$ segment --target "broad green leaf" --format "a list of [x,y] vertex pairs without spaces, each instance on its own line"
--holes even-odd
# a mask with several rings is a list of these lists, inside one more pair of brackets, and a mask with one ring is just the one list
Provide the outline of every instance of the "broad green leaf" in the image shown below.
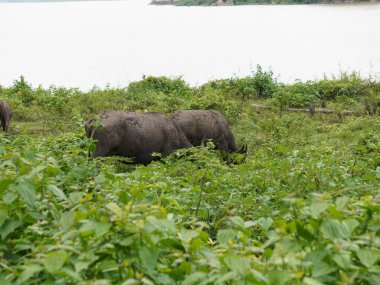
[[270,218],[266,218],[262,217],[257,220],[257,223],[266,230],[268,230],[272,224],[273,223],[273,219],[269,217]]
[[130,278],[128,279],[121,284],[122,285],[139,285],[142,283],[138,280],[133,278]]
[[53,274],[59,272],[62,267],[66,261],[68,257],[64,252],[50,252],[52,253],[48,253],[43,263],[44,263],[45,267],[48,272]]
[[[83,224],[80,228],[80,231],[86,234],[90,234],[91,232],[95,233],[95,236],[99,238],[109,231],[111,224],[109,223],[103,223],[91,221],[86,220],[88,221],[83,221],[82,220]],[[87,231],[88,233],[85,232]]]
[[56,186],[54,185],[48,185],[47,188],[47,190],[51,192],[55,195],[58,200],[67,200],[67,198],[63,191]]
[[29,149],[25,149],[23,153],[23,157],[31,162],[35,162],[37,161],[36,157],[36,153],[33,151]]
[[245,228],[244,220],[241,217],[237,216],[232,216],[234,217],[230,217],[230,220],[236,225],[242,228]]
[[126,238],[119,241],[119,244],[123,246],[129,246],[133,244],[134,240],[134,236],[130,236]]
[[245,228],[249,228],[254,226],[257,224],[253,221],[246,221],[245,223],[244,221],[244,226]]
[[239,277],[238,272],[234,271],[230,271],[223,275],[218,278],[217,283],[218,284],[227,284],[225,283],[232,280],[236,280],[240,278]]
[[337,268],[328,264],[324,262],[319,262],[314,264],[314,269],[313,267],[312,275],[314,278],[323,277],[337,270]]
[[310,207],[310,212],[312,217],[316,219],[318,219],[321,213],[325,212],[326,208],[327,210],[328,205],[329,204],[325,203],[319,202],[321,203],[313,203]]
[[106,179],[104,175],[102,174],[99,175],[94,178],[95,183],[98,184],[99,184],[103,183]]
[[0,272],[0,284],[3,285],[12,285],[12,284],[9,278],[8,278],[6,273],[4,272]]
[[110,210],[113,214],[112,220],[121,220],[123,217],[123,212],[121,208],[115,203],[110,203],[106,205],[106,208]]
[[310,262],[314,264],[318,263],[323,262],[323,260],[328,254],[329,253],[323,250],[314,250],[307,254],[304,259],[305,261]]
[[85,193],[83,192],[71,192],[73,193],[69,193],[69,200],[73,202],[74,203],[79,203],[81,199],[85,196]]
[[31,184],[27,182],[22,182],[20,183],[11,185],[10,187],[18,193],[20,194],[20,195],[26,202],[30,207],[34,207],[35,205],[36,195],[36,191],[35,187]]
[[348,270],[351,266],[352,264],[351,257],[350,253],[340,253],[342,254],[337,254],[333,256],[333,260],[334,260],[336,264],[344,270]]
[[308,285],[324,285],[324,283],[318,281],[318,280],[307,277],[306,276],[303,280],[303,284]]
[[93,262],[91,261],[79,261],[75,262],[75,271],[78,272],[82,271],[83,270],[88,268],[88,266]]
[[236,232],[234,230],[230,229],[227,229],[223,230],[219,230],[217,234],[217,239],[220,244],[225,244],[230,240],[234,239],[236,235]]
[[301,237],[309,241],[311,241],[315,240],[315,238],[313,234],[304,227],[298,222],[296,224],[297,231],[300,237]]
[[337,220],[331,220],[327,221],[324,221],[321,226],[321,230],[326,237],[332,240],[339,239],[346,239],[350,237],[351,233],[350,228],[344,223],[342,223]]
[[[75,281],[79,281],[83,280],[83,278],[80,274],[76,272],[70,267],[66,266],[67,267],[63,267],[60,272],[59,275],[63,275],[66,276],[66,279],[70,278],[68,279]],[[52,285],[56,285],[56,283],[54,284],[50,284]],[[94,283],[96,283],[95,281]]]
[[17,220],[11,220],[13,221],[7,220],[2,226],[0,229],[0,234],[2,238],[3,239],[4,239],[11,233],[17,229],[22,223],[21,221]]
[[344,196],[342,197],[338,197],[335,202],[336,206],[339,211],[342,211],[348,202],[349,200],[349,198]]
[[16,193],[12,192],[8,192],[4,194],[3,199],[4,203],[8,204],[12,204],[14,200],[15,201],[17,199],[18,195]]
[[17,280],[20,284],[28,280],[35,274],[39,272],[43,269],[40,265],[34,264],[30,264],[32,265],[28,265],[24,266],[24,271],[22,272]]
[[200,283],[200,281],[204,279],[206,275],[204,272],[196,272],[189,275],[183,280],[181,284],[184,285],[196,285]]
[[161,244],[167,247],[176,249],[185,252],[185,249],[183,245],[178,240],[169,238],[168,239],[164,239],[160,240],[160,244]]
[[2,210],[0,207],[0,230],[1,228],[1,227],[8,217],[8,210],[4,208]]
[[115,260],[109,259],[108,259],[98,262],[97,266],[100,271],[104,273],[107,272],[115,271],[119,270],[119,265]]
[[60,168],[52,164],[48,164],[46,167],[46,174],[49,176],[56,176],[59,172],[60,170],[58,169]]
[[[110,280],[103,279],[99,279],[97,280],[91,281],[91,283],[89,284],[94,285],[111,285],[111,284]],[[86,285],[88,284],[87,282]],[[81,282],[80,284],[82,284]]]
[[33,248],[33,246],[30,242],[29,244],[16,244],[14,248],[14,251],[15,253],[21,251],[28,250]]
[[158,254],[154,249],[143,246],[138,249],[140,259],[143,265],[144,266],[148,269],[150,273],[154,272],[157,262]]
[[96,223],[95,232],[96,237],[99,238],[106,234],[110,229],[112,225],[113,224],[107,223]]
[[380,285],[380,274],[378,273],[374,273],[376,274],[368,274],[370,275],[366,278],[370,285]]
[[156,285],[155,282],[154,282],[149,279],[145,277],[144,276],[141,280],[141,284],[146,285]]
[[60,223],[62,228],[65,232],[73,225],[74,221],[74,213],[71,211],[66,211],[68,212],[64,212],[61,214]]
[[367,249],[359,249],[357,253],[357,255],[362,264],[366,266],[368,268],[372,267],[379,259],[380,256],[379,252],[375,249],[371,250]]
[[172,275],[170,278],[168,274],[161,273],[157,273],[151,278],[154,279],[154,283],[157,284],[170,285],[174,283],[173,277]]
[[191,241],[194,238],[199,236],[199,232],[198,232],[194,230],[181,230],[179,234],[179,235],[181,239],[182,240],[187,243]]
[[262,273],[256,270],[252,269],[250,269],[250,275],[249,275],[246,277],[247,281],[250,281],[250,283],[258,285],[267,285],[267,280]]
[[355,219],[348,219],[343,222],[343,223],[347,225],[349,228],[351,233],[360,225],[359,221]]
[[226,264],[232,271],[237,273],[239,276],[243,276],[242,277],[250,274],[250,264],[248,259],[244,257],[240,256],[227,256],[223,258]]
[[78,165],[73,168],[71,172],[72,172],[73,176],[77,179],[83,179],[87,176],[88,172],[88,168],[87,167]]
[[270,271],[268,274],[269,285],[285,285],[291,278],[290,274],[288,272],[284,271],[279,271],[275,270],[277,271]]
[[11,185],[14,180],[12,179],[1,179],[0,182],[0,194],[2,194],[7,188],[8,190],[9,185]]

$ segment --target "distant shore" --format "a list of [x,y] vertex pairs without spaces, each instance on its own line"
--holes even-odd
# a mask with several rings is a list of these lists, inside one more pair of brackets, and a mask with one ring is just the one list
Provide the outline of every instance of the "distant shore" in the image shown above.
[[164,5],[187,6],[227,6],[250,5],[269,5],[304,4],[346,4],[369,3],[380,3],[380,0],[367,0],[363,1],[347,0],[294,0],[152,0],[151,4],[156,5]]
[[[367,0],[363,1],[347,0],[329,0],[325,1],[311,0],[152,0],[149,4],[156,5],[164,5],[187,6],[230,6],[253,5],[279,5],[312,4],[361,4],[380,3],[380,0]],[[60,2],[81,2],[104,1],[118,1],[116,0],[0,0],[0,3],[37,3]]]
[[[85,2],[102,1],[106,1],[104,0],[0,0],[0,3],[42,3],[59,2]],[[108,1],[116,1],[114,0],[105,0]]]

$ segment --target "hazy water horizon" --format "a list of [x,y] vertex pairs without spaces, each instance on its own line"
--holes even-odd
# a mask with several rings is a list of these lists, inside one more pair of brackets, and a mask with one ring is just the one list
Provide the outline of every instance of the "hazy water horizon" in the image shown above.
[[53,85],[88,89],[97,86],[126,87],[129,82],[141,79],[143,75],[182,77],[193,86],[215,79],[249,75],[258,63],[265,69],[270,67],[276,75],[280,75],[280,80],[290,82],[297,79],[312,80],[345,72],[357,71],[366,76],[380,77],[380,4],[348,5],[275,5],[216,7],[181,7],[148,5],[150,0],[125,0],[121,1],[76,1],[72,2],[0,3],[0,85],[8,86],[22,74],[34,86],[41,85],[46,86]]

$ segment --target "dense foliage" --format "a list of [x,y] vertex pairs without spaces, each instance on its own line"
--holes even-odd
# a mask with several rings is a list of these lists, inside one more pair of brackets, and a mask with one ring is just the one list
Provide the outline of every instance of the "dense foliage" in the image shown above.
[[[0,284],[272,284],[380,284],[380,116],[367,116],[366,106],[379,107],[380,84],[355,75],[345,75],[340,78],[315,82],[297,82],[290,85],[280,84],[272,72],[259,68],[249,77],[214,81],[193,89],[180,78],[146,77],[124,89],[95,89],[85,92],[76,89],[31,87],[22,76],[9,88],[0,88],[0,97],[8,99],[15,113],[9,134],[0,133]],[[94,142],[84,137],[83,121],[106,108],[140,111],[151,110],[173,113],[177,109],[195,108],[200,109],[214,108],[224,113],[231,124],[238,141],[248,143],[249,153],[246,161],[239,165],[226,165],[210,143],[207,148],[196,148],[185,156],[179,151],[163,161],[146,165],[126,165],[114,158],[90,159],[87,152],[94,148]],[[275,112],[290,107],[308,107],[311,103],[318,106],[324,104],[337,110],[348,109],[359,111],[361,115],[318,114]],[[252,103],[269,104],[276,109],[255,111],[250,107]]]

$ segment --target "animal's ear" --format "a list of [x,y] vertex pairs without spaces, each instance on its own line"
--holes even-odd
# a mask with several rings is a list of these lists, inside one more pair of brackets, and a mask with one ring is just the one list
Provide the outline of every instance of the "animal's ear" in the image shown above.
[[89,138],[92,137],[93,131],[92,125],[95,120],[96,119],[92,119],[90,120],[87,122],[86,122],[84,127],[85,127],[86,136]]
[[239,152],[243,154],[246,154],[248,149],[247,144],[244,144],[241,148]]

